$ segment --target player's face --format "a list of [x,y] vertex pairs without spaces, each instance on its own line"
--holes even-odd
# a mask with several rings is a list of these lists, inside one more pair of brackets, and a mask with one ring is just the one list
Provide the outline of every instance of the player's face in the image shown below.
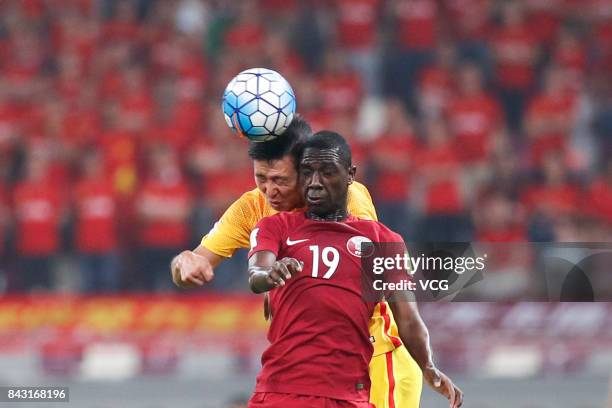
[[254,175],[257,186],[262,192],[273,209],[277,211],[289,211],[298,208],[303,207],[303,200],[299,189],[297,172],[295,168],[294,159],[290,156],[286,156],[280,160],[266,161],[254,160]]
[[302,192],[309,210],[320,216],[324,216],[346,207],[348,187],[353,181],[355,172],[355,167],[346,164],[335,149],[322,149],[308,148],[304,152],[300,166],[300,181]]

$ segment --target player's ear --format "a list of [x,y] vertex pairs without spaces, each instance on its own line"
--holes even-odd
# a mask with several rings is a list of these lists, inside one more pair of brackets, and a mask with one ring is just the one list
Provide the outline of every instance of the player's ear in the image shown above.
[[352,184],[355,179],[356,171],[357,170],[356,166],[352,165],[351,165],[348,170],[348,180],[349,184]]

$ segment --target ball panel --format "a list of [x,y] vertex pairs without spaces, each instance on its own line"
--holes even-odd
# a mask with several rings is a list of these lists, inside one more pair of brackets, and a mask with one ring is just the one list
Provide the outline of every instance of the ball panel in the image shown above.
[[251,100],[240,107],[239,112],[246,115],[251,115],[256,112],[258,111],[258,100],[256,99],[251,99]]
[[258,80],[259,80],[258,85],[258,94],[260,95],[265,93],[269,91],[270,90],[271,82],[267,79],[263,77],[259,77]]
[[265,121],[264,126],[268,131],[268,132],[272,134],[276,133],[277,128],[279,121],[280,115],[278,112],[267,117]]
[[235,109],[238,105],[239,107],[239,102],[238,98],[234,92],[230,91],[229,93],[228,91],[224,97],[224,101],[227,106],[228,104],[228,108],[233,109]]
[[259,86],[258,82],[258,77],[254,76],[253,78],[249,79],[246,83],[246,91],[247,91],[255,95],[258,95],[258,86]]
[[277,112],[278,110],[276,106],[263,99],[259,99],[259,105],[258,103],[259,109],[264,115],[268,116],[273,114]]
[[286,92],[286,88],[287,89],[284,83],[280,81],[275,81],[270,83],[270,91],[279,96]]
[[234,120],[234,124],[237,129],[246,135],[250,132],[251,128],[253,127],[249,117],[241,112],[240,111],[235,117],[237,116],[237,120]]
[[280,103],[279,105],[283,110],[294,100],[291,94],[284,92],[280,97]]
[[236,81],[234,85],[231,88],[233,94],[239,95],[246,91],[246,82],[244,81]]
[[293,119],[294,115],[293,111],[292,113],[288,114],[285,121],[285,126],[287,126],[288,127],[291,123]]
[[276,109],[278,106],[282,106],[280,102],[280,97],[272,92],[266,92],[261,95],[260,94],[260,99],[264,100]]
[[264,115],[261,111],[257,111],[251,115],[250,116],[250,120],[253,126],[256,127],[261,127],[265,124],[267,117],[268,116]]

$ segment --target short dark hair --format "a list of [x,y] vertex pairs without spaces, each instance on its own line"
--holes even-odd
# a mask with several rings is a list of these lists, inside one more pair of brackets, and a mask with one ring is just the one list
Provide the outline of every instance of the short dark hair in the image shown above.
[[352,166],[352,155],[350,146],[343,136],[333,131],[324,130],[316,133],[310,137],[300,146],[301,150],[300,159],[303,154],[304,150],[308,148],[323,149],[332,149],[337,150],[341,160],[345,162],[348,166]]
[[248,154],[251,159],[261,161],[266,161],[279,160],[289,154],[293,154],[295,147],[300,144],[312,134],[312,129],[305,119],[300,115],[296,113],[291,123],[283,133],[278,137],[272,140],[264,142],[249,142]]

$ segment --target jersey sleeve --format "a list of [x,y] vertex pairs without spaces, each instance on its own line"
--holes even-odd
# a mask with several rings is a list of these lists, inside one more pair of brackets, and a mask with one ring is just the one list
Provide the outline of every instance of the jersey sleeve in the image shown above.
[[376,221],[378,220],[375,208],[368,190],[362,183],[354,182],[349,187],[347,201],[348,210],[353,215],[361,219]]
[[245,193],[229,207],[221,217],[214,225],[210,232],[202,238],[201,245],[217,255],[230,258],[236,250],[240,248],[249,248],[249,237],[251,232],[257,221],[257,216],[251,193]]
[[277,257],[281,246],[284,235],[284,230],[283,225],[279,216],[270,216],[262,219],[253,230],[250,235],[250,249],[248,257],[251,257],[254,253],[262,251],[268,251],[273,252]]

